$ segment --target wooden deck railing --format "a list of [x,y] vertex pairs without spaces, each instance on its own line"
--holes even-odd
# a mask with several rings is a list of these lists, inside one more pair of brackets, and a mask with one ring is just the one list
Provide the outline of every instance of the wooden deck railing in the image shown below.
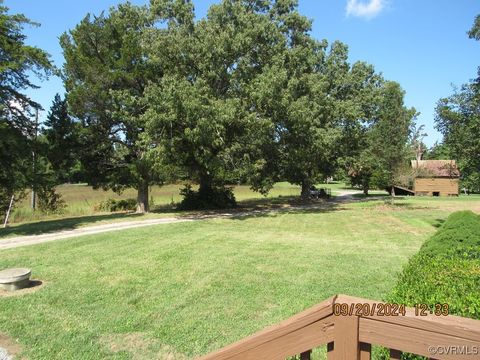
[[[299,354],[301,360],[309,360],[312,349],[327,344],[327,360],[367,360],[371,358],[371,345],[380,345],[390,349],[390,359],[400,359],[402,352],[412,353],[436,359],[462,359],[475,360],[480,359],[480,321],[454,316],[437,316],[433,314],[422,316],[412,308],[405,308],[405,315],[391,316],[380,316],[378,302],[342,295],[337,295],[276,325],[272,326],[253,335],[200,358],[201,360],[270,359],[284,359]],[[346,316],[338,315],[338,309],[349,309]],[[375,305],[375,311],[371,310]],[[363,306],[363,310],[358,310]]]

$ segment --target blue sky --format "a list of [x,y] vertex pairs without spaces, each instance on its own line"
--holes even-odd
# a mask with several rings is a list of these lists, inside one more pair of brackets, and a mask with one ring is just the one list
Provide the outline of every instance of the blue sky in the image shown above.
[[[425,124],[428,136],[425,141],[429,146],[442,137],[434,129],[434,110],[436,102],[452,93],[452,84],[458,86],[473,78],[480,63],[480,42],[469,39],[466,33],[473,23],[474,17],[480,13],[480,1],[475,0],[299,0],[300,12],[313,20],[312,35],[318,39],[339,40],[349,45],[351,62],[361,60],[369,62],[388,79],[398,81],[406,92],[406,105],[415,107],[421,114],[418,119],[418,124]],[[4,5],[10,8],[10,13],[23,13],[33,20],[42,24],[40,28],[27,28],[28,43],[48,51],[57,67],[62,65],[63,57],[57,38],[64,32],[73,28],[88,13],[97,14],[120,2],[115,0],[88,0],[76,1],[54,0],[5,0]],[[48,110],[55,94],[64,92],[61,79],[53,78],[40,84],[40,89],[28,93]],[[204,17],[209,5],[219,1],[207,0],[194,0],[197,17]],[[145,4],[149,0],[133,0],[134,4]],[[45,117],[47,110],[40,117]]]

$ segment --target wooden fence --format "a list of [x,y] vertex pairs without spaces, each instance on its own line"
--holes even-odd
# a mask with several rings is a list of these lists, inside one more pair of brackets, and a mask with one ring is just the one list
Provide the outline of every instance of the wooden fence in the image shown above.
[[460,359],[475,360],[480,359],[480,321],[440,313],[445,310],[440,307],[438,315],[433,314],[420,307],[406,308],[343,295],[337,295],[276,325],[272,326],[253,335],[200,358],[201,360],[270,359],[284,359],[296,355],[302,360],[310,360],[311,349],[327,344],[327,360],[367,360],[371,358],[371,344],[380,345],[390,349],[390,359],[400,359],[402,352],[412,353],[436,359]]

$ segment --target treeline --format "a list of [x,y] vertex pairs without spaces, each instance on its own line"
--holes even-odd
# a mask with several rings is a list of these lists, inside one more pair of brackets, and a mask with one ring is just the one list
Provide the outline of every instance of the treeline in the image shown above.
[[[347,46],[340,42],[319,41],[310,35],[312,22],[298,12],[297,2],[293,0],[226,0],[211,6],[205,18],[196,21],[192,2],[182,0],[152,0],[149,6],[137,6],[127,3],[121,4],[98,16],[88,15],[73,29],[60,37],[65,60],[61,73],[66,88],[66,99],[56,98],[40,137],[35,141],[12,117],[16,112],[7,106],[2,108],[2,126],[11,131],[15,130],[25,144],[19,147],[10,163],[20,164],[18,169],[8,169],[2,183],[15,178],[15,186],[2,188],[6,196],[39,182],[31,178],[38,174],[52,174],[49,184],[85,180],[93,186],[119,191],[130,186],[138,190],[138,212],[148,211],[148,190],[150,185],[182,180],[200,184],[198,191],[185,187],[183,207],[214,207],[235,206],[235,200],[227,185],[239,183],[250,184],[254,190],[267,193],[276,181],[285,180],[301,186],[303,196],[307,196],[310,186],[330,176],[348,177],[367,192],[370,187],[387,188],[401,181],[405,162],[412,154],[412,144],[419,142],[419,133],[414,126],[416,111],[404,106],[404,93],[399,84],[385,79],[370,65],[364,62],[349,63]],[[31,49],[24,45],[20,26],[29,20],[5,14],[7,9],[2,8],[2,17],[11,31],[1,35],[8,41],[16,41],[19,48]],[[36,58],[24,64],[23,75],[32,68],[48,73],[52,68],[45,53],[33,47]],[[5,76],[0,80],[15,89],[15,93],[2,93],[2,103],[9,104],[20,95],[19,90],[35,86],[29,82],[20,84]],[[39,164],[33,175],[29,151],[43,142],[45,146],[42,153],[43,169]],[[22,117],[27,127],[32,125],[31,114]],[[27,108],[34,109],[40,106],[29,100]],[[25,181],[17,181],[14,172],[20,172]]]

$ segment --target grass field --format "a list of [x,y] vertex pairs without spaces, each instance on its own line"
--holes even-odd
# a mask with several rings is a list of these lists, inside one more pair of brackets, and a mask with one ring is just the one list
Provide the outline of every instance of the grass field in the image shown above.
[[[33,268],[33,277],[45,282],[38,291],[19,296],[0,297],[0,330],[18,341],[27,359],[188,359],[220,347],[288,317],[334,294],[339,293],[382,300],[395,284],[397,272],[452,211],[468,208],[480,213],[480,196],[455,198],[412,198],[398,199],[395,206],[386,205],[382,200],[363,199],[349,204],[330,204],[320,209],[305,209],[232,219],[212,220],[155,226],[89,236],[0,252],[0,268],[26,266]],[[316,353],[316,358],[322,358],[322,351]]]
[[[127,189],[120,195],[111,191],[95,190],[86,185],[72,185],[59,185],[57,190],[61,195],[67,206],[62,214],[50,215],[43,214],[38,211],[32,211],[30,204],[30,193],[19,203],[15,205],[15,209],[10,218],[10,223],[18,223],[68,217],[87,216],[103,213],[95,210],[95,208],[100,202],[109,199],[113,199],[117,200],[121,199],[136,198],[136,190],[132,189]],[[182,185],[169,184],[161,187],[157,186],[150,187],[150,199],[152,210],[161,210],[168,209],[171,204],[181,202],[181,197],[179,191]],[[299,195],[300,191],[299,187],[288,183],[277,183],[266,198],[274,198],[280,196],[294,196]],[[247,186],[235,186],[235,195],[238,201],[249,199],[258,199],[265,198],[260,194],[253,191]],[[329,184],[329,188],[336,189],[345,187],[345,184]]]
[[[118,195],[111,191],[95,190],[85,185],[62,185],[57,188],[67,206],[61,214],[44,214],[38,210],[34,212],[30,209],[29,195],[16,206],[9,220],[9,227],[5,229],[0,229],[0,238],[23,235],[32,235],[55,231],[67,230],[90,225],[99,225],[107,223],[183,215],[188,213],[176,211],[174,203],[178,203],[181,199],[179,193],[180,185],[168,185],[161,187],[152,187],[151,191],[152,207],[152,212],[144,215],[123,212],[111,213],[96,210],[96,206],[102,201],[109,199],[126,199],[135,197],[135,189],[129,189]],[[299,187],[288,183],[277,183],[266,197],[249,189],[249,186],[236,186],[234,190],[241,207],[247,207],[258,206],[263,204],[282,203],[293,197],[297,197],[300,191]],[[331,188],[333,194],[348,187],[342,183],[332,183],[320,186]]]

